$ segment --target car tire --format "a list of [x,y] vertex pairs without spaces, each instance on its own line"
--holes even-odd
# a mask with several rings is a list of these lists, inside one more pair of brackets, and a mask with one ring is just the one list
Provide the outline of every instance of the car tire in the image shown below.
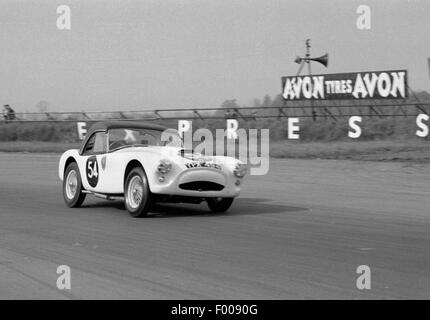
[[68,165],[65,171],[63,182],[63,198],[67,206],[71,208],[76,208],[81,206],[85,199],[86,195],[83,191],[82,182],[78,166],[76,162],[72,162],[72,163]]
[[233,202],[234,198],[207,198],[206,200],[209,208],[212,212],[219,213],[225,212],[229,209]]
[[130,215],[137,218],[146,216],[153,203],[152,199],[152,195],[149,188],[149,182],[143,168],[138,167],[131,170],[126,179],[124,190],[124,200],[125,206]]

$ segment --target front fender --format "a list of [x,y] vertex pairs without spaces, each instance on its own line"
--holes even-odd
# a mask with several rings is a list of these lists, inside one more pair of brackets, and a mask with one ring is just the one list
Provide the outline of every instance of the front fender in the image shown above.
[[59,161],[58,172],[59,177],[62,182],[64,178],[64,174],[66,167],[66,163],[73,159],[76,163],[78,160],[79,154],[79,150],[75,149],[72,149],[67,151],[62,154]]

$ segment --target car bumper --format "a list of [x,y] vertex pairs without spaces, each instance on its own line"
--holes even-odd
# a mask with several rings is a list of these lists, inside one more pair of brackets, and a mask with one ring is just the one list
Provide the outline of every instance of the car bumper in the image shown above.
[[[233,174],[229,174],[223,171],[212,169],[192,168],[184,171],[175,176],[169,176],[169,174],[164,175],[164,181],[160,181],[161,174],[155,173],[153,181],[155,182],[150,185],[151,192],[157,194],[174,195],[196,197],[237,197],[240,193],[242,183],[242,179],[236,178]],[[198,181],[204,181],[219,184],[223,186],[223,190],[187,190],[180,187],[181,184],[195,182]]]

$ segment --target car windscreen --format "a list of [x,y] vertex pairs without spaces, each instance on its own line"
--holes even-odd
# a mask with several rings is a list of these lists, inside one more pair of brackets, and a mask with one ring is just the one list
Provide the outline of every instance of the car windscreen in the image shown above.
[[147,129],[137,129],[118,128],[114,129],[110,129],[108,132],[109,138],[109,151],[113,151],[122,148],[132,146],[173,146],[182,147],[182,141],[179,135],[173,130],[165,130],[163,136],[163,131],[159,130]]

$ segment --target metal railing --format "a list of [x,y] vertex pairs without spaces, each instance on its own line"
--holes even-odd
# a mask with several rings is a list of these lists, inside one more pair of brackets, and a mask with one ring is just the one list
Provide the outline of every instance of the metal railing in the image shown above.
[[[281,106],[277,107],[249,107],[227,108],[202,108],[160,109],[141,111],[136,110],[130,111],[66,112],[22,113],[15,113],[15,119],[6,122],[66,122],[89,121],[118,120],[144,120],[148,121],[159,120],[177,120],[181,119],[188,120],[193,119],[200,120],[234,118],[246,120],[269,119],[279,119],[289,117],[303,117],[320,118],[336,120],[339,118],[352,116],[373,117],[383,118],[388,117],[408,117],[415,116],[421,113],[430,114],[430,103],[413,103],[409,102],[376,104],[371,102],[358,104],[348,104],[344,102],[331,102],[325,101],[317,104],[293,103],[285,103]],[[6,119],[2,119],[4,123]]]

